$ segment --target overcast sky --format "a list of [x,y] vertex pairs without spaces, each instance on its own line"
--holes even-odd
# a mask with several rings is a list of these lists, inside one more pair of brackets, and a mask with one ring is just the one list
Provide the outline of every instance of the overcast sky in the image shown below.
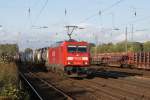
[[[103,43],[123,41],[125,36],[125,27],[128,26],[128,40],[140,41],[141,42],[146,41],[150,39],[150,12],[149,14],[150,6],[150,0],[0,0],[0,24],[3,27],[0,27],[0,43],[4,43],[9,42],[14,43],[18,41],[21,48],[31,47],[34,48],[42,47],[50,45],[50,44],[60,40],[68,39],[64,26],[67,25],[77,25],[83,28],[85,28],[81,30],[77,29],[79,30],[74,31],[73,38],[78,40],[82,40],[95,43],[97,38],[98,43]],[[37,26],[41,27],[46,26],[49,28],[37,29],[33,28],[32,26]],[[132,27],[132,23],[134,32],[133,36],[133,40],[131,35]],[[117,27],[120,30],[112,30]],[[64,13],[66,8],[66,14]]]

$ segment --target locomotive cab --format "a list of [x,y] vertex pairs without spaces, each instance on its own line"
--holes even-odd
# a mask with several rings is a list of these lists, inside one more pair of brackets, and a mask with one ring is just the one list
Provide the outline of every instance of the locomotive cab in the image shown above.
[[68,45],[67,48],[67,65],[77,66],[75,65],[81,66],[85,66],[89,65],[89,59],[88,52],[88,48],[85,44],[84,46],[82,45],[83,46],[79,45]]
[[66,65],[64,69],[66,70],[64,71],[68,73],[66,74],[72,75],[73,77],[77,76],[76,77],[80,76],[81,78],[81,76],[85,77],[87,74],[86,75],[87,69],[87,68],[89,65],[89,48],[87,43],[85,42],[76,42],[72,43],[69,43],[66,47],[66,52],[67,50],[66,55]]

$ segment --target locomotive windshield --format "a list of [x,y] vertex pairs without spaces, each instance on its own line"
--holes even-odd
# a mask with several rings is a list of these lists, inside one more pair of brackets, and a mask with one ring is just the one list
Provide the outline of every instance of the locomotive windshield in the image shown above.
[[82,52],[87,52],[87,46],[78,46],[78,50],[76,51],[81,52],[84,53]]
[[68,46],[67,50],[69,51],[67,52],[81,52],[82,53],[87,52],[87,46]]
[[76,52],[77,50],[77,46],[68,46],[67,50],[68,48],[68,52]]

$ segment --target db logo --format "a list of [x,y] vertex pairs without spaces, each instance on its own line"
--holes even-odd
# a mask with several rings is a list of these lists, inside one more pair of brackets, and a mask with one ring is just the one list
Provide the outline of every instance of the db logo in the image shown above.
[[55,56],[55,51],[52,51],[52,56]]

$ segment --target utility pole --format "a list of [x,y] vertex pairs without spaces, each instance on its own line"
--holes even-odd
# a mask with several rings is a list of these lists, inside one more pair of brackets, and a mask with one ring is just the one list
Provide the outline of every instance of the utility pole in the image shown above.
[[133,43],[133,38],[134,28],[133,23],[131,27],[132,27],[131,33],[131,37]]
[[127,42],[128,40],[127,39],[127,35],[128,31],[126,26],[125,31],[125,51],[127,55],[128,51]]
[[18,51],[19,49],[19,45],[21,45],[21,39],[20,41],[21,32],[18,32],[17,35],[17,39]]
[[94,36],[95,40],[95,45],[96,45],[95,50],[95,54],[96,56],[98,52],[97,48],[98,50],[98,37],[95,33],[95,35],[93,34],[95,37]]

